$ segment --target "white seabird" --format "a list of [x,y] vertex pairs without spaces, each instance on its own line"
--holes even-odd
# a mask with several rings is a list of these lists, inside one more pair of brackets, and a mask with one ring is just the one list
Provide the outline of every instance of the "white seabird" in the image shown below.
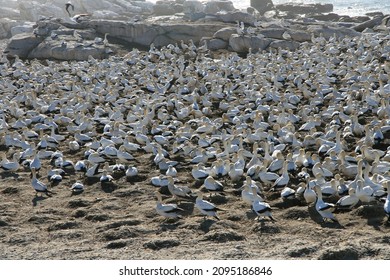
[[129,179],[133,178],[137,176],[138,176],[138,170],[135,166],[131,166],[127,168],[125,172],[126,178]]
[[70,191],[71,189],[73,195],[75,193],[79,193],[83,192],[84,188],[84,185],[80,182],[76,182],[71,186]]
[[210,175],[205,179],[203,186],[206,190],[213,192],[219,192],[223,191],[223,187],[222,183],[216,180]]
[[384,210],[385,214],[387,217],[387,223],[389,223],[390,221],[390,181],[388,181],[386,182],[387,188],[387,195],[384,205]]
[[109,183],[113,181],[115,179],[109,174],[108,174],[107,170],[103,170],[102,175],[101,175],[99,180],[100,180],[101,183]]
[[180,201],[180,199],[191,199],[193,195],[193,193],[191,189],[189,187],[185,186],[179,186],[175,185],[174,180],[172,177],[167,177],[168,179],[168,189],[171,194],[176,198],[176,200]]
[[320,186],[317,185],[313,188],[317,195],[317,200],[315,206],[316,211],[322,216],[324,222],[327,219],[329,219],[335,222],[339,222],[338,221],[334,215],[333,214],[333,213],[335,209],[336,208],[334,204],[324,202],[322,198],[322,194]]
[[14,153],[13,156],[13,161],[9,161],[6,157],[6,155],[4,152],[0,152],[1,157],[2,159],[0,163],[0,167],[6,171],[14,172],[18,170],[19,169],[18,154],[19,153]]
[[155,208],[157,213],[167,218],[182,218],[182,217],[179,213],[180,211],[184,211],[183,209],[178,207],[177,204],[165,204],[162,202],[162,198],[160,192],[156,191],[155,193],[157,197],[158,200]]
[[258,220],[260,217],[269,217],[272,221],[276,221],[275,220],[272,216],[271,212],[272,210],[269,204],[263,201],[261,201],[258,199],[256,199],[252,204],[252,210],[256,213],[258,217],[257,216]]
[[32,186],[37,193],[36,194],[39,192],[40,193],[44,193],[49,196],[52,192],[48,190],[45,184],[37,179],[36,176],[36,170],[33,166],[33,168],[31,168],[32,175],[32,179],[31,182]]
[[349,188],[349,195],[344,196],[339,199],[336,203],[336,207],[339,209],[351,209],[359,203],[359,199],[356,195],[356,193],[355,189],[351,188],[350,190]]
[[296,192],[295,190],[291,188],[286,186],[286,187],[283,188],[281,192],[281,197],[283,200],[287,200],[294,199],[295,197]]
[[217,211],[223,211],[224,209],[219,208],[214,204],[205,200],[203,200],[203,197],[201,193],[198,193],[198,195],[196,199],[195,206],[203,215],[215,217],[217,220],[221,220],[220,219],[217,215]]

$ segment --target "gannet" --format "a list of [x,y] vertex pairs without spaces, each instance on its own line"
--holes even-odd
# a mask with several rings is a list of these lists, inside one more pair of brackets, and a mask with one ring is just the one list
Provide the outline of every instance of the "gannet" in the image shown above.
[[309,184],[310,180],[309,176],[308,178],[307,176],[306,181],[305,189],[303,195],[303,196],[307,204],[310,205],[312,203],[316,202],[317,198],[317,196],[311,185]]
[[336,209],[335,205],[331,203],[327,203],[323,201],[322,196],[321,190],[320,186],[317,185],[313,188],[317,195],[317,200],[315,204],[315,208],[318,213],[320,214],[323,219],[323,221],[326,221],[326,219],[329,219],[335,222],[339,222],[338,221],[333,214],[334,210]]
[[70,190],[72,191],[72,195],[75,194],[76,194],[80,193],[84,191],[84,185],[80,182],[76,182],[71,186]]
[[167,170],[165,174],[168,176],[175,177],[177,176],[177,171],[175,167],[171,165],[169,165]]
[[296,191],[293,189],[288,187],[284,187],[281,192],[281,198],[284,200],[294,199],[295,197]]
[[126,169],[125,174],[127,179],[130,179],[136,177],[138,174],[138,169],[134,166],[130,166]]
[[219,192],[223,191],[223,187],[222,183],[216,180],[210,175],[205,179],[203,186],[206,190],[213,192]]
[[285,160],[283,163],[283,171],[281,176],[276,180],[272,186],[272,187],[274,190],[279,189],[284,187],[288,185],[290,178],[287,169],[287,163]]
[[48,171],[48,175],[47,176],[50,183],[50,187],[52,187],[57,185],[62,181],[64,174],[65,176],[65,171],[62,169],[53,169]]
[[107,170],[103,170],[102,175],[101,175],[99,180],[100,180],[101,183],[109,183],[113,181],[115,179],[109,174],[108,174]]
[[174,180],[172,177],[167,177],[168,179],[168,189],[171,194],[176,198],[176,200],[180,201],[180,199],[191,199],[193,195],[193,193],[191,189],[189,187],[185,186],[179,186],[175,185]]
[[30,169],[34,168],[36,172],[40,170],[42,165],[41,166],[41,162],[39,158],[36,150],[34,148],[33,154],[34,152],[34,156],[31,162],[30,163]]
[[33,166],[33,168],[31,168],[32,178],[31,182],[32,186],[37,193],[36,194],[39,192],[40,193],[44,193],[49,196],[53,193],[52,192],[48,190],[45,184],[40,181],[36,178],[36,170]]
[[203,197],[201,193],[199,192],[197,197],[196,199],[195,206],[203,215],[215,217],[217,220],[221,220],[220,219],[217,215],[217,211],[223,211],[225,210],[217,207],[217,206],[212,203],[205,200],[203,200]]
[[204,164],[200,163],[198,163],[192,168],[191,173],[194,179],[198,180],[202,180],[208,177],[209,176],[209,172],[206,170],[205,169]]
[[359,179],[356,183],[357,185],[355,191],[356,189],[356,195],[362,203],[369,203],[375,200],[374,194],[374,190],[369,186],[365,186],[364,181]]
[[387,217],[387,223],[389,223],[390,221],[390,181],[388,181],[386,182],[387,190],[388,193],[384,204],[384,210]]
[[258,217],[256,218],[258,219],[261,217],[269,217],[272,221],[276,221],[275,220],[272,216],[271,212],[272,210],[269,204],[263,201],[256,199],[252,204],[252,210],[256,213]]
[[69,8],[72,8],[72,11],[74,11],[74,6],[70,1],[66,3],[65,6],[67,12],[69,16],[70,17],[71,17],[71,13],[69,12]]
[[159,176],[155,176],[151,178],[151,184],[154,186],[159,187],[163,187],[168,186],[169,182],[168,178],[165,176],[161,174]]
[[19,169],[18,154],[19,153],[14,153],[13,156],[13,161],[9,161],[6,157],[6,155],[4,152],[0,152],[1,158],[0,166],[3,170],[13,172],[17,171]]
[[351,209],[359,203],[359,199],[356,195],[356,193],[355,189],[351,188],[350,190],[349,188],[349,195],[344,196],[339,199],[336,203],[336,207],[339,209]]
[[170,218],[181,218],[183,217],[179,214],[181,211],[185,211],[183,209],[178,207],[177,204],[165,204],[162,202],[162,198],[160,192],[156,191],[155,194],[158,200],[155,208],[157,213],[165,217]]

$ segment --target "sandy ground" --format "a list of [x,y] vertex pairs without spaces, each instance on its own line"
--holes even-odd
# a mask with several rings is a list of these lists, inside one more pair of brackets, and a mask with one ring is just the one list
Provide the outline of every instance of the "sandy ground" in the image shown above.
[[[296,200],[283,203],[278,194],[267,192],[267,200],[273,208],[273,215],[277,221],[256,221],[255,216],[247,205],[243,204],[236,186],[229,186],[225,189],[232,191],[225,196],[215,194],[210,200],[228,210],[220,213],[221,220],[204,219],[191,202],[182,202],[181,207],[185,209],[182,220],[165,220],[162,216],[157,216],[154,209],[156,200],[152,194],[156,188],[148,183],[150,176],[159,174],[149,158],[143,158],[140,153],[138,160],[140,173],[139,182],[127,182],[125,177],[118,179],[113,187],[102,187],[100,182],[88,185],[82,194],[72,196],[68,188],[75,180],[75,175],[69,175],[59,186],[52,188],[55,193],[52,197],[36,197],[30,185],[29,172],[19,172],[19,177],[1,172],[0,239],[0,259],[390,259],[390,228],[385,222],[382,204],[359,207],[351,211],[336,214],[341,224],[323,223],[313,207],[309,207]],[[181,176],[179,184],[187,184],[194,189],[199,187],[192,178]],[[164,200],[170,201],[168,196],[164,196]],[[185,171],[185,166],[177,170]]]
[[[220,221],[212,218],[205,219],[194,206],[193,201],[182,202],[180,206],[185,210],[182,219],[167,220],[155,213],[156,200],[153,191],[157,190],[150,182],[150,178],[160,173],[149,156],[140,152],[134,154],[140,175],[135,180],[128,182],[125,177],[118,176],[113,186],[103,186],[98,182],[89,182],[84,192],[78,195],[71,195],[69,188],[79,177],[74,174],[68,174],[60,185],[53,188],[54,195],[37,197],[30,183],[30,171],[21,169],[17,174],[4,171],[0,171],[0,259],[390,259],[390,227],[386,222],[382,202],[367,206],[362,205],[350,211],[335,213],[340,223],[336,224],[331,222],[323,223],[314,208],[298,200],[283,202],[279,196],[279,192],[265,191],[265,197],[273,209],[274,222],[269,220],[257,221],[249,206],[242,202],[239,189],[240,184],[234,185],[229,181],[224,182],[226,193],[222,195],[213,195],[210,200],[227,210],[219,213]],[[186,162],[177,167],[179,173],[178,184],[190,186],[194,191],[202,185],[190,176],[191,166]],[[83,157],[82,153],[71,154],[65,140],[62,149],[67,158],[77,160]],[[173,202],[166,189],[162,189],[164,202]],[[40,173],[40,179],[46,183],[46,167]],[[48,167],[50,162],[44,161],[43,166]],[[7,151],[4,146],[0,150]]]

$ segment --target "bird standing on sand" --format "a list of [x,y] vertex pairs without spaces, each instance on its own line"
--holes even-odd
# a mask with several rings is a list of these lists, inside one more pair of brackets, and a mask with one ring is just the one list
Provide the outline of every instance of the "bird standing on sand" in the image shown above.
[[156,190],[155,195],[156,195],[158,200],[156,206],[156,212],[161,215],[167,218],[179,218],[183,217],[179,214],[180,211],[184,211],[184,210],[178,207],[177,204],[165,204],[162,202],[162,198],[160,193],[157,191]]
[[70,17],[71,17],[71,13],[69,12],[69,8],[72,8],[72,11],[74,11],[74,6],[70,1],[65,4],[65,8],[69,16]]
[[390,188],[389,190],[390,186],[390,181],[386,181],[387,191],[388,194],[387,195],[384,206],[384,210],[387,217],[387,223],[390,223]]
[[322,198],[322,194],[320,186],[316,185],[313,188],[317,195],[317,199],[315,204],[315,208],[320,215],[321,215],[324,222],[328,219],[332,220],[334,222],[338,223],[338,221],[334,215],[333,213],[336,208],[337,207],[333,204],[324,202]]
[[80,182],[76,182],[71,186],[70,190],[72,191],[72,195],[74,194],[78,194],[84,191],[84,185]]
[[203,197],[201,193],[198,193],[198,195],[196,199],[195,207],[204,215],[208,216],[212,216],[216,218],[217,220],[221,220],[220,219],[217,215],[217,211],[219,210],[222,211],[224,210],[217,207],[217,206],[212,203],[205,200],[203,200]]
[[269,204],[263,201],[258,200],[260,199],[255,199],[252,204],[252,210],[256,213],[258,217],[257,218],[259,221],[260,217],[269,217],[272,221],[276,221],[275,220],[272,216],[271,212],[272,210]]
[[169,192],[173,195],[176,200],[179,201],[182,199],[191,199],[193,194],[190,188],[186,186],[179,186],[175,185],[173,177],[168,176],[167,178],[168,180],[168,188]]
[[33,166],[33,168],[31,168],[32,175],[32,179],[31,183],[36,192],[36,195],[38,192],[43,193],[44,193],[49,196],[52,192],[48,190],[45,184],[40,181],[36,178],[36,170]]

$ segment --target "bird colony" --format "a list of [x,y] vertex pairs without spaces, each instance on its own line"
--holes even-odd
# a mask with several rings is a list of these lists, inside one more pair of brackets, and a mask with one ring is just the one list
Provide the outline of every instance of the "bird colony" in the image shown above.
[[[290,205],[300,205],[315,211],[320,223],[330,224],[339,223],[338,212],[360,207],[379,207],[383,224],[389,217],[390,123],[390,37],[379,34],[354,38],[314,38],[312,43],[304,43],[294,52],[280,49],[241,55],[234,53],[210,54],[206,47],[197,47],[190,41],[157,49],[152,45],[147,52],[134,49],[122,57],[114,56],[100,61],[91,57],[86,61],[25,61],[3,57],[0,64],[0,133],[2,178],[24,176],[30,183],[31,197],[45,197],[38,203],[43,204],[63,193],[78,197],[87,196],[90,189],[111,193],[136,183],[139,189],[153,204],[153,212],[162,216],[161,223],[179,219],[184,221],[191,216],[222,222],[232,209],[245,213],[253,213],[247,219],[257,219],[264,223],[278,224],[283,218],[278,216],[278,208]],[[27,187],[12,183],[16,188]]]

